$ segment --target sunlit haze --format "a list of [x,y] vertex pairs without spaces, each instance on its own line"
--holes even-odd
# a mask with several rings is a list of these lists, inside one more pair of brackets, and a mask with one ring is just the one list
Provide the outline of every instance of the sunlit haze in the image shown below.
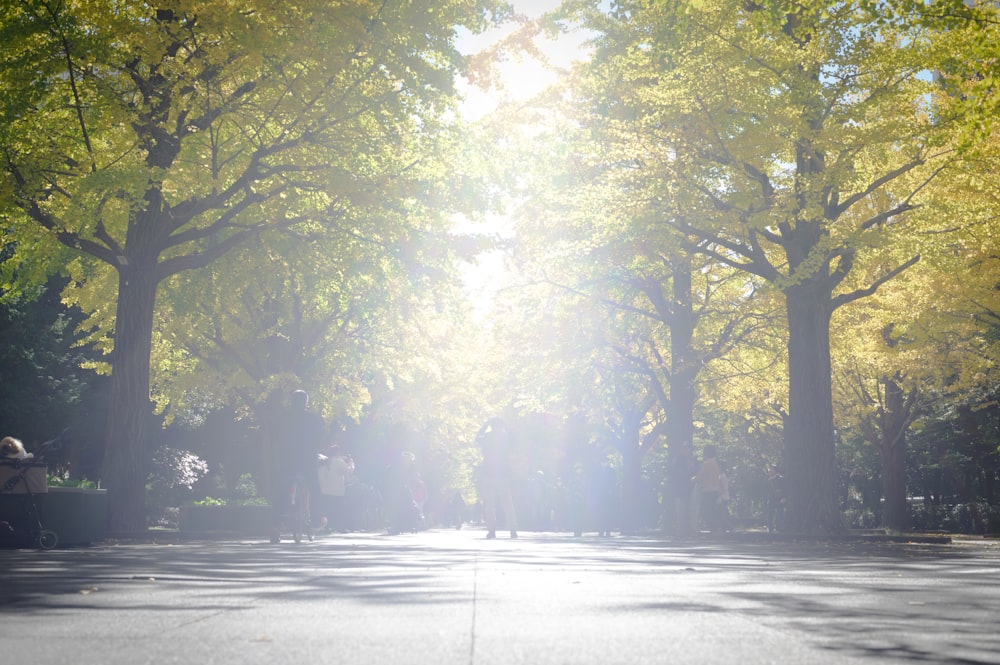
[[[463,99],[462,108],[463,118],[472,122],[482,119],[497,109],[503,101],[519,102],[530,100],[558,81],[561,72],[585,55],[580,35],[564,35],[556,39],[536,38],[535,43],[548,60],[546,64],[529,55],[515,56],[497,64],[496,86],[486,88],[478,86],[462,78],[456,84]],[[504,258],[501,252],[491,252],[480,256],[476,264],[466,266],[463,272],[468,296],[478,314],[485,314],[489,309],[496,291],[502,284],[504,269]],[[515,22],[479,35],[461,34],[457,45],[464,54],[471,55],[490,47],[511,34],[520,26]],[[492,215],[476,223],[463,219],[456,222],[456,231],[503,237],[511,234],[510,221],[504,217]],[[516,12],[534,20],[560,4],[558,0],[515,0],[512,4]]]

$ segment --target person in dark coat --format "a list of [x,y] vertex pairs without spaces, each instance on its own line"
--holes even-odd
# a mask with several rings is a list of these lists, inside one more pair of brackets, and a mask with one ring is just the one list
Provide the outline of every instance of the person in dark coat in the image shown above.
[[[278,542],[281,516],[289,510],[292,501],[290,491],[295,479],[303,479],[307,495],[304,499],[311,502],[320,496],[318,484],[318,466],[319,454],[327,445],[326,426],[321,416],[308,408],[309,398],[305,390],[296,390],[291,395],[291,406],[284,414],[280,431],[278,466],[278,481],[272,501],[274,520],[271,541]],[[295,499],[302,500],[302,496]]]
[[480,430],[476,438],[478,444],[482,452],[483,460],[480,469],[480,488],[482,495],[484,520],[488,529],[487,538],[492,539],[496,537],[498,507],[502,513],[511,538],[517,538],[517,521],[511,487],[512,479],[511,456],[514,439],[504,420],[498,417],[489,420]]

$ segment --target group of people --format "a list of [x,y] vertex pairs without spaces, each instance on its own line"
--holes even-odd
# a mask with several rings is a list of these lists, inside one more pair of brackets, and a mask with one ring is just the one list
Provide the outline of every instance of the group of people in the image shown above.
[[[321,528],[344,513],[348,477],[353,471],[353,461],[330,442],[322,417],[308,409],[308,396],[303,390],[292,392],[291,406],[282,430],[287,438],[281,454],[279,492],[272,502],[275,507],[275,529],[279,528],[281,516],[288,508],[286,490],[291,479],[304,479],[316,528]],[[668,496],[674,533],[680,535],[704,528],[714,533],[729,530],[729,479],[713,445],[704,447],[701,462],[696,461],[689,448],[671,461]],[[513,539],[518,537],[518,521],[513,492],[514,479],[511,461],[515,438],[503,418],[495,417],[487,421],[478,432],[475,440],[482,454],[478,487],[488,539],[496,539],[498,527],[503,526]],[[422,522],[427,490],[411,456],[405,452],[386,470],[387,486],[383,499],[390,533],[416,530]],[[773,466],[769,471],[769,481],[775,489],[767,508],[769,530],[777,530],[784,509],[783,478]],[[610,535],[614,520],[610,510],[600,511],[599,527],[601,535]],[[609,466],[607,487],[615,487],[612,470]],[[602,494],[601,502],[616,503]]]
[[[670,465],[672,473],[669,479],[670,491],[667,496],[669,504],[668,519],[672,533],[676,535],[686,535],[701,529],[718,532],[730,530],[731,520],[729,511],[730,497],[729,479],[713,445],[706,445],[703,451],[702,460],[698,463],[689,447],[681,449]],[[773,532],[783,529],[787,500],[784,476],[777,465],[770,465],[767,470],[767,492],[765,510],[765,520],[768,531]]]
[[[487,530],[486,539],[495,539],[500,526],[509,531],[511,538],[518,538],[517,528],[523,522],[530,528],[569,528],[579,537],[586,530],[596,529],[600,536],[610,536],[613,530],[621,530],[621,492],[617,473],[611,465],[595,456],[580,460],[564,470],[565,474],[554,484],[540,472],[516,474],[512,463],[517,443],[508,423],[503,418],[495,417],[488,420],[479,430],[476,440],[482,456],[477,475],[477,488],[482,507],[482,518]],[[519,516],[519,509],[526,510],[525,514]]]
[[704,528],[710,531],[726,531],[729,526],[729,481],[714,445],[707,445],[704,450],[701,462],[696,460],[690,446],[682,446],[674,453],[668,464],[669,475],[666,499],[668,512],[666,516],[669,529],[673,535],[687,535]]
[[[330,441],[324,421],[320,415],[310,410],[308,394],[301,389],[291,393],[291,404],[283,419],[280,430],[283,434],[276,459],[277,477],[271,502],[274,509],[271,540],[277,542],[284,516],[288,514],[292,500],[307,501],[313,529],[323,529],[333,520],[341,518],[344,514],[347,489],[347,478],[353,471],[353,461]],[[289,491],[299,482],[307,495],[293,499]]]
[[[687,533],[703,528],[713,532],[721,532],[730,529],[729,510],[729,479],[713,445],[707,445],[700,463],[691,455],[687,459],[675,460],[673,486],[676,512],[675,517],[678,533]],[[517,537],[517,517],[512,489],[511,451],[514,444],[512,434],[502,418],[492,418],[480,429],[476,439],[482,454],[479,481],[479,489],[488,539],[495,539],[501,515],[512,539]],[[610,535],[614,522],[613,509],[617,488],[613,468],[602,466],[597,477],[601,479],[597,510],[592,505],[590,511],[596,519],[600,535]],[[582,533],[584,503],[595,498],[579,488],[581,493],[580,515],[574,517],[573,526],[576,536]]]
[[[353,459],[333,443],[321,416],[309,408],[308,393],[297,389],[290,395],[290,406],[283,414],[277,430],[282,433],[275,448],[274,465],[277,475],[270,503],[274,509],[271,541],[279,542],[282,527],[291,522],[293,502],[304,501],[308,504],[312,530],[332,529],[344,531],[355,516],[348,513],[360,507],[352,504],[348,483],[355,471]],[[415,464],[415,456],[408,451],[402,451],[387,463],[383,471],[380,491],[376,490],[381,515],[390,533],[415,531],[422,527],[428,494],[427,488]],[[295,493],[302,492],[307,496],[292,498],[293,487]]]

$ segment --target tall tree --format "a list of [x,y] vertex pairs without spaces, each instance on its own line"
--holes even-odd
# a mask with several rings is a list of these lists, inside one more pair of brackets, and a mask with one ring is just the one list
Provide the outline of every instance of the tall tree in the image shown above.
[[[789,526],[802,532],[829,533],[843,529],[836,494],[837,477],[831,383],[830,322],[834,311],[871,294],[918,261],[918,251],[894,263],[880,263],[867,283],[852,288],[846,278],[860,266],[883,258],[871,250],[893,242],[906,242],[914,221],[909,214],[931,195],[931,183],[958,155],[947,143],[964,128],[947,98],[930,105],[937,89],[926,71],[942,71],[953,44],[982,26],[959,22],[950,30],[931,30],[917,23],[885,24],[862,3],[812,3],[710,1],[668,3],[616,2],[608,13],[595,7],[586,25],[598,33],[594,67],[612,67],[630,91],[620,111],[642,119],[642,139],[655,149],[636,156],[637,167],[663,174],[665,219],[695,241],[697,248],[720,262],[751,273],[775,286],[784,296],[787,322],[789,383],[785,454],[790,500]],[[870,204],[878,195],[891,203],[883,209]],[[685,210],[683,218],[670,214],[679,207]]]
[[[944,412],[950,418],[972,404],[978,410],[995,383],[996,344],[991,335],[997,321],[994,301],[1000,277],[996,247],[998,191],[991,179],[982,177],[993,169],[998,142],[994,134],[964,148],[963,166],[943,172],[935,185],[935,198],[913,214],[926,220],[915,228],[913,241],[921,246],[922,258],[919,264],[859,304],[835,315],[834,326],[845,333],[834,344],[835,387],[842,390],[834,399],[841,424],[859,427],[868,442],[877,448],[882,465],[883,526],[900,530],[908,527],[907,476],[908,441],[917,430],[925,430]],[[897,246],[882,248],[885,263],[904,250]],[[863,283],[868,275],[855,275],[854,284]]]
[[78,478],[98,478],[99,455],[93,455],[98,440],[98,431],[89,420],[89,413],[104,407],[106,380],[94,378],[83,366],[100,353],[80,347],[75,329],[83,316],[78,310],[65,307],[60,301],[59,292],[65,283],[63,278],[53,278],[34,293],[4,299],[0,304],[0,418],[5,434],[17,437],[32,451],[41,443],[59,435],[61,445],[47,453],[45,461],[55,473],[71,473]]
[[[519,341],[506,343],[527,361],[511,360],[510,369],[521,368],[519,394],[532,394],[545,410],[585,413],[588,420],[606,429],[622,456],[625,515],[638,515],[643,462],[666,441],[671,461],[692,454],[696,405],[700,398],[699,375],[710,362],[727,354],[766,319],[753,306],[760,299],[747,276],[682,246],[685,236],[663,222],[663,210],[648,203],[663,200],[663,183],[656,174],[639,168],[637,156],[653,150],[641,138],[642,121],[618,111],[630,92],[613,67],[583,67],[534,99],[500,107],[493,120],[504,132],[504,145],[514,148],[517,171],[512,183],[524,197],[514,214],[516,239],[510,245],[521,314],[505,325]],[[531,36],[538,27],[528,24],[523,33]]]
[[350,211],[369,198],[414,196],[413,190],[397,186],[418,155],[391,153],[405,135],[437,132],[451,107],[453,77],[462,60],[454,48],[455,25],[482,29],[498,5],[490,0],[452,0],[436,4],[434,11],[404,0],[380,3],[305,0],[282,3],[251,3],[235,12],[230,2],[121,2],[105,0],[83,3],[24,0],[0,8],[0,28],[5,46],[0,64],[3,211],[18,229],[17,262],[65,267],[66,253],[54,255],[55,242],[80,257],[68,266],[77,282],[110,284],[115,300],[114,315],[94,309],[93,314],[113,323],[111,407],[107,423],[104,481],[110,493],[109,526],[113,533],[143,531],[144,455],[154,317],[159,284],[175,274],[204,267],[264,230],[306,225],[316,229],[351,222]]

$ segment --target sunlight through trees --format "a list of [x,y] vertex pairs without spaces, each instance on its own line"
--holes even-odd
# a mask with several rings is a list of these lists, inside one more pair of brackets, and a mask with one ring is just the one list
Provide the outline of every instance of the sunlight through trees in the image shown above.
[[[204,422],[206,414],[225,411],[259,436],[274,436],[274,413],[291,389],[305,387],[335,431],[377,464],[404,447],[416,449],[439,490],[475,500],[476,430],[490,416],[504,415],[520,436],[523,479],[566,493],[587,469],[610,463],[622,485],[623,529],[677,529],[689,462],[709,442],[722,448],[741,498],[737,514],[759,512],[766,468],[780,465],[789,485],[788,529],[817,535],[841,532],[847,504],[877,477],[878,491],[864,502],[886,528],[907,529],[914,484],[934,485],[914,464],[913,446],[930,457],[929,433],[946,426],[997,448],[998,256],[997,9],[954,1],[873,3],[583,0],[541,3],[458,0],[434,3],[294,2],[233,10],[227,3],[21,2],[0,8],[0,147],[3,297],[18,307],[55,273],[69,279],[61,301],[83,314],[76,341],[94,351],[81,364],[111,377],[101,479],[110,492],[112,533],[135,533],[145,529],[144,492],[155,426]],[[997,468],[976,478],[952,464],[948,481],[1000,501]]]

